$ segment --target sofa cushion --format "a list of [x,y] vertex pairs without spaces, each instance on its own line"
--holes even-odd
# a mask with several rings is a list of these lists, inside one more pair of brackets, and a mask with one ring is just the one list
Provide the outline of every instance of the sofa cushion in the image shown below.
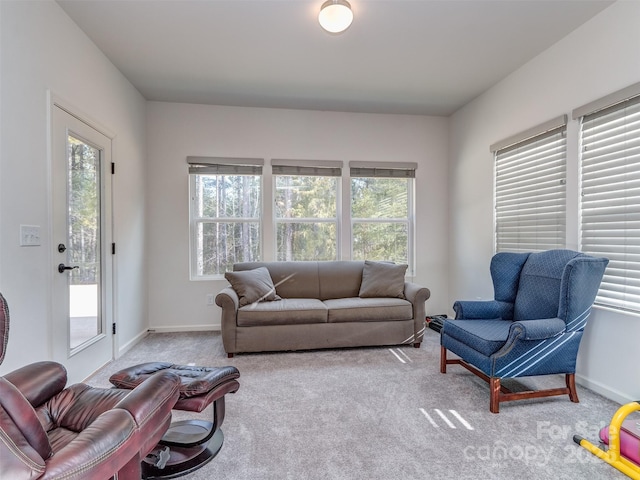
[[369,322],[382,321],[411,320],[413,317],[413,311],[412,304],[407,300],[396,298],[366,298],[355,297],[349,298],[325,300],[325,304],[328,308],[328,323],[353,322]]
[[505,343],[508,337],[510,328],[513,322],[506,320],[492,319],[494,320],[448,320],[443,323],[444,334],[457,340],[481,353],[485,356],[490,356],[501,348]]
[[359,293],[359,297],[365,298],[382,297],[405,298],[404,293],[405,274],[408,267],[407,265],[384,262],[376,262],[366,260],[363,268],[362,281]]
[[318,262],[318,272],[320,292],[320,296],[311,298],[318,298],[322,300],[341,298],[357,297],[361,286],[364,261],[327,261],[325,262]]
[[321,301],[317,299],[296,299],[284,298],[277,302],[265,302],[255,303],[239,308],[237,316],[237,325],[242,327],[249,326],[284,325],[299,324],[327,323],[327,306]]
[[245,271],[253,269],[257,267],[263,267],[267,268],[273,281],[276,286],[276,294],[284,298],[315,298],[320,299],[320,294],[318,268],[318,262],[314,261],[278,261],[274,262],[248,262],[236,263],[233,267],[234,271]]
[[225,277],[237,294],[239,298],[239,305],[244,306],[255,302],[280,300],[280,297],[276,295],[274,285],[268,270],[264,267],[259,267],[254,269],[238,272],[226,272]]

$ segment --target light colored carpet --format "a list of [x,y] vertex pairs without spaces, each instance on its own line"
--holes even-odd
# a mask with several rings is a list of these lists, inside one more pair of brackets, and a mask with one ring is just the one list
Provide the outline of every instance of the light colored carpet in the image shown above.
[[[87,383],[97,386],[108,386],[108,376],[123,367],[147,361],[161,361],[209,366],[235,365],[241,372],[239,392],[227,396],[224,425],[225,444],[217,457],[203,468],[183,478],[194,480],[245,480],[306,479],[310,480],[377,479],[622,479],[626,477],[573,443],[572,438],[576,432],[596,443],[598,429],[607,423],[619,405],[578,385],[580,404],[572,404],[566,396],[501,404],[499,415],[488,411],[489,393],[487,384],[459,366],[449,366],[447,375],[439,374],[439,336],[429,329],[422,347],[373,348],[254,354],[242,354],[227,360],[218,332],[151,334],[134,349],[93,376]],[[554,376],[543,379],[524,379],[531,386],[564,386],[564,377]],[[197,416],[175,411],[175,419]],[[198,417],[210,418],[212,412],[208,409]]]

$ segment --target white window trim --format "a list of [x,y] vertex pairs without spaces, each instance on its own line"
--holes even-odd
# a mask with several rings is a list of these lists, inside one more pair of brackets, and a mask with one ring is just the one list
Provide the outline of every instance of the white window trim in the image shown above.
[[[264,159],[256,158],[244,158],[187,156],[187,162],[189,166],[189,185],[188,189],[189,197],[189,276],[191,281],[201,281],[224,280],[224,274],[202,275],[197,274],[197,265],[198,237],[197,228],[200,223],[216,223],[221,220],[227,223],[235,223],[258,222],[260,226],[260,243],[259,247],[260,257],[264,259],[264,175],[262,171]],[[216,167],[221,167],[221,171],[236,168],[240,171],[248,172],[252,168],[258,168],[261,173],[254,173],[260,176],[261,203],[260,208],[260,214],[258,218],[226,217],[213,220],[194,216],[197,210],[195,190],[196,175],[210,173],[217,174],[225,172],[216,172]]]
[[[416,232],[415,201],[416,190],[415,177],[409,182],[408,201],[409,214],[407,218],[377,219],[351,219],[351,182],[350,169],[343,167],[344,162],[340,161],[272,159],[269,166],[262,168],[265,163],[264,159],[217,157],[189,156],[187,162],[190,168],[189,181],[189,262],[190,279],[194,281],[224,280],[224,274],[208,275],[197,275],[197,225],[203,222],[201,218],[193,218],[197,207],[194,203],[195,175],[199,173],[218,173],[233,174],[233,167],[244,173],[243,166],[260,166],[261,201],[260,218],[225,218],[220,220],[231,223],[242,223],[246,221],[257,221],[260,225],[260,254],[262,261],[274,261],[277,257],[277,246],[276,235],[278,223],[334,223],[336,227],[337,242],[336,247],[336,260],[349,260],[353,258],[352,245],[352,224],[360,222],[401,223],[407,225],[408,245],[408,267],[407,276],[411,277],[415,276],[415,236]],[[336,218],[311,218],[277,219],[274,204],[276,196],[276,175],[296,175],[294,174],[273,173],[272,166],[282,166],[306,168],[339,168],[342,175],[336,175]],[[417,170],[417,163],[389,162],[349,162],[349,167],[401,170],[406,169]],[[225,166],[222,172],[215,170],[220,164]],[[272,188],[264,188],[270,184]],[[345,190],[350,195],[344,195]]]
[[[415,224],[416,220],[415,213],[415,193],[416,189],[415,172],[418,167],[418,163],[408,162],[379,162],[349,161],[349,173],[346,177],[349,190],[348,203],[349,211],[349,229],[347,241],[349,248],[349,258],[353,260],[353,225],[356,223],[403,223],[407,225],[407,262],[408,268],[405,276],[411,277],[415,277],[416,266],[415,243]],[[355,217],[351,217],[352,208],[351,179],[360,175],[351,175],[353,169],[367,169],[375,171],[392,170],[412,172],[396,176],[394,175],[386,178],[405,178],[409,179],[407,196],[408,206],[408,214],[407,218],[381,219],[371,219]]]
[[[302,176],[306,173],[297,173],[293,170],[298,169],[302,172],[306,171],[327,169],[332,170],[340,169],[340,175],[326,175],[307,173],[305,175],[324,176],[331,176],[336,178],[336,218],[296,218],[286,219],[277,217],[275,208],[272,209],[272,217],[271,224],[273,229],[273,233],[271,253],[273,259],[277,259],[278,252],[277,231],[278,224],[283,223],[331,223],[336,225],[336,260],[343,260],[342,239],[342,226],[343,222],[342,195],[343,180],[344,174],[343,161],[312,160],[271,159],[272,170],[271,175],[271,205],[275,205],[276,193],[276,177],[281,176]],[[284,167],[291,172],[285,173],[273,173],[274,167]]]

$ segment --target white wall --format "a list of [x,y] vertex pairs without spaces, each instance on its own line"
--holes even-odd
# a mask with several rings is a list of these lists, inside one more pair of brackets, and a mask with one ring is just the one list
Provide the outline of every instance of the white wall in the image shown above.
[[[145,102],[142,97],[54,1],[0,1],[1,41],[0,70],[2,79],[0,100],[2,107],[0,201],[0,290],[9,302],[12,321],[7,356],[0,372],[6,372],[28,363],[53,358],[50,340],[51,319],[50,314],[54,246],[50,234],[50,199],[48,174],[47,89],[114,133],[113,158],[117,165],[117,173],[114,179],[114,235],[119,247],[115,262],[117,304],[114,316],[119,325],[118,348],[124,348],[147,328],[144,249],[144,225],[145,205],[144,188],[146,145]],[[40,247],[19,247],[19,224],[41,225],[42,243]]]
[[[226,281],[189,281],[188,175],[186,161],[187,155],[265,158],[265,188],[269,188],[270,162],[271,158],[286,159],[359,160],[417,162],[417,260],[415,281],[431,289],[432,297],[426,304],[427,312],[438,313],[447,309],[447,242],[444,234],[448,224],[446,203],[447,147],[448,120],[444,118],[411,116],[358,114],[160,103],[150,102],[147,107],[149,168],[147,196],[148,212],[149,309],[150,327],[157,330],[195,330],[220,328],[220,309],[216,306],[206,306],[206,293],[216,293],[227,285]],[[264,252],[266,260],[274,260],[270,252]]]
[[[450,248],[450,275],[449,306],[457,298],[490,298],[493,294],[488,269],[493,250],[493,157],[489,150],[491,144],[562,114],[571,115],[572,109],[640,81],[640,1],[619,1],[457,112],[451,117],[449,183],[451,220],[449,230]],[[578,381],[622,403],[640,398],[637,368],[637,340],[640,336],[640,318],[599,310],[592,313],[581,347],[577,371]],[[570,121],[568,128],[568,248],[578,248],[577,214],[578,182],[578,121]]]

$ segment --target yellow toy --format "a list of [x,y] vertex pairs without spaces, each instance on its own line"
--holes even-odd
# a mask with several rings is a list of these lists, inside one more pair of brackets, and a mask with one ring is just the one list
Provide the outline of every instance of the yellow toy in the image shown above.
[[640,480],[640,466],[624,457],[620,453],[620,428],[625,418],[631,413],[635,411],[640,411],[640,401],[636,401],[624,405],[617,410],[613,417],[609,426],[609,446],[607,451],[596,446],[578,435],[574,435],[573,440],[576,443],[634,480]]

